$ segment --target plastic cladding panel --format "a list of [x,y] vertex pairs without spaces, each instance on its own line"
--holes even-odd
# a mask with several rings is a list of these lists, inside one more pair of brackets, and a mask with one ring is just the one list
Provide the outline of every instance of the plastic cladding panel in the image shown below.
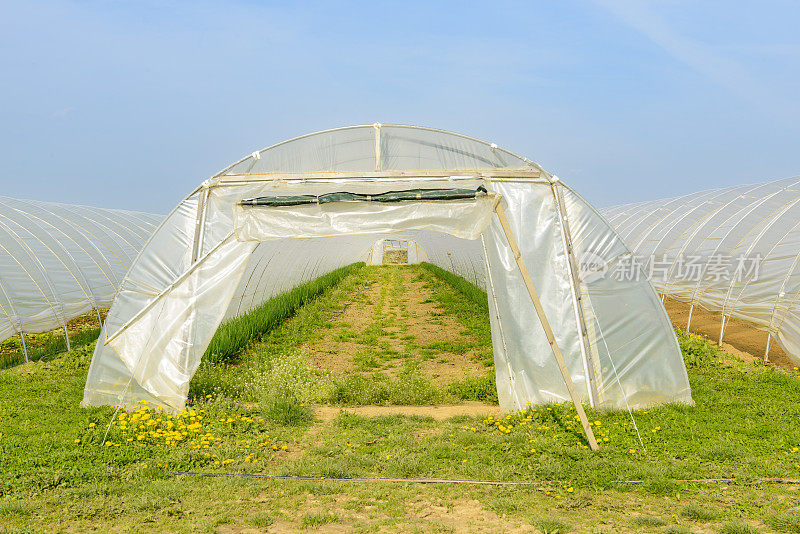
[[92,309],[109,306],[116,290],[136,255],[161,220],[161,216],[134,212],[15,199],[0,197],[0,340],[21,332],[40,332],[53,329]]
[[260,151],[257,158],[252,156],[226,170],[223,174],[261,173],[278,172],[308,172],[374,170],[375,155],[374,130],[371,126],[341,129],[313,134],[288,141]]
[[[800,324],[796,323],[800,282],[798,260],[800,253],[800,179],[794,177],[777,181],[702,192],[671,199],[610,208],[604,212],[647,267],[657,260],[662,268],[652,271],[652,283],[661,292],[669,296],[749,323],[776,336],[778,343],[795,362],[800,364]],[[687,277],[684,265],[690,261],[700,265],[700,276]],[[727,269],[719,272],[720,261]]]
[[[380,130],[380,170],[448,170],[509,168],[518,169],[540,167],[502,148],[458,134],[432,129],[393,125],[381,125]],[[324,131],[293,139],[261,150],[224,170],[221,174],[246,174],[278,172],[318,172],[371,171],[376,170],[375,126],[368,125]]]
[[410,170],[421,169],[442,170],[512,168],[531,168],[532,164],[505,150],[470,138],[440,131],[392,126],[382,126],[381,131],[381,169],[386,170]]
[[[630,258],[630,253],[620,237],[610,230],[601,216],[570,189],[562,188],[576,262],[580,269],[582,304],[591,338],[589,359],[595,371],[600,407],[642,407],[669,402],[691,403],[690,387],[683,360],[668,317],[652,287],[644,276],[618,277],[617,271],[621,261]],[[604,269],[588,270],[587,265],[602,265]]]
[[[491,268],[492,286],[500,315],[490,313],[490,318],[500,324],[493,324],[493,343],[495,359],[495,370],[501,407],[506,409],[521,408],[528,401],[537,403],[560,402],[570,398],[550,347],[499,222],[495,219],[485,238]],[[587,381],[584,369],[571,294],[567,263],[560,225],[551,191],[548,185],[509,184],[496,184],[495,189],[501,193],[509,221],[548,318],[555,331],[557,340],[576,388],[582,398],[588,399]],[[491,307],[496,305],[490,295]]]

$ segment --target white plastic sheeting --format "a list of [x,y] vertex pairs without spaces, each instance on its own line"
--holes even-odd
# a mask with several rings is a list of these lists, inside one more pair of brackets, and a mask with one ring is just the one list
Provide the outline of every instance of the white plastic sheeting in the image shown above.
[[706,310],[744,321],[772,334],[783,349],[796,363],[800,363],[800,178],[794,177],[776,181],[700,192],[675,198],[620,206],[607,209],[603,212],[636,254],[657,290],[677,300],[700,306]]
[[[584,256],[613,262],[629,253],[621,239],[585,201],[537,165],[491,144],[440,130],[402,126],[375,125],[343,128],[304,136],[254,153],[207,180],[171,213],[132,266],[109,313],[89,371],[83,403],[132,405],[141,399],[173,411],[183,410],[190,381],[220,321],[247,312],[276,294],[342,266],[366,259],[377,240],[402,238],[416,241],[433,263],[467,277],[488,289],[498,391],[503,409],[521,408],[528,402],[566,401],[570,397],[502,229],[491,208],[500,199],[580,396],[603,408],[642,407],[664,402],[691,402],[688,380],[674,333],[653,289],[646,280],[632,283],[594,277],[582,278],[577,267]],[[476,189],[483,185],[490,193],[476,199],[453,201],[405,201],[398,203],[343,202],[295,207],[239,206],[239,201],[261,196],[314,195],[343,191],[368,195],[413,189]]]
[[116,290],[139,251],[164,216],[136,212],[0,197],[0,341],[21,332],[36,333],[64,326],[68,321],[94,309],[106,308],[110,306]]

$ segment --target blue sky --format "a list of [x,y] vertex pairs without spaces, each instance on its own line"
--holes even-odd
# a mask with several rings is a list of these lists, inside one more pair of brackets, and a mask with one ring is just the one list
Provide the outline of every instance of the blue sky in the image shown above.
[[349,124],[404,123],[448,129],[490,141],[535,160],[600,207],[800,174],[800,3],[694,1],[413,2],[397,2],[109,2],[4,2],[0,19],[0,145],[2,195],[166,213],[203,179],[250,152],[296,135]]

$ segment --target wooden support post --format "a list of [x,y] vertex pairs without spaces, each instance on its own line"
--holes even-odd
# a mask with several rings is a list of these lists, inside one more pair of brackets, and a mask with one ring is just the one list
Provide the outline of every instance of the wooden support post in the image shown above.
[[555,184],[550,184],[553,193],[556,206],[559,212],[563,234],[563,239],[567,254],[572,284],[573,300],[582,342],[581,346],[585,373],[588,379],[587,388],[591,406],[595,407],[599,405],[599,395],[596,383],[595,370],[595,364],[589,340],[582,299],[579,271],[574,252],[569,222],[567,216],[566,204],[563,193],[563,189]]
[[767,340],[765,353],[764,357],[764,361],[767,362],[769,361],[769,355],[771,340],[771,332],[768,332],[768,336]]
[[374,132],[374,143],[375,165],[375,171],[381,171],[381,125],[382,124],[378,123],[373,124]]
[[20,335],[21,339],[23,352],[26,364],[29,360],[25,339],[24,336],[24,333],[20,331]]
[[690,332],[690,328],[692,317],[694,307],[693,303],[690,308],[689,313],[686,330],[687,334]]
[[516,261],[519,270],[551,348],[585,433],[590,446],[592,450],[598,450],[598,445],[587,417],[581,403],[559,347],[538,295],[528,271],[501,204],[498,202],[495,209],[499,220]]
[[71,346],[67,327],[68,326],[64,325],[64,329],[66,344],[67,352],[71,351]]

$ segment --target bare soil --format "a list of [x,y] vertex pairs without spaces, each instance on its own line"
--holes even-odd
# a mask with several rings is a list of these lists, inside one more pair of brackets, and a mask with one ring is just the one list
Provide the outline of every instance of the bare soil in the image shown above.
[[[748,363],[756,359],[763,360],[766,348],[767,338],[767,333],[737,319],[727,319],[721,348]],[[719,339],[722,316],[716,313],[711,313],[696,306],[692,312],[691,333],[707,335],[711,342],[719,346]],[[665,307],[674,327],[686,330],[690,308],[689,304],[666,298]],[[770,346],[769,359],[770,364],[791,370],[796,366],[773,338]]]
[[488,369],[477,358],[476,340],[471,337],[456,318],[444,314],[425,282],[416,278],[413,269],[402,268],[395,272],[401,279],[392,281],[369,279],[343,311],[332,320],[332,328],[327,329],[322,338],[302,348],[316,367],[340,376],[355,373],[370,376],[376,373],[385,373],[393,377],[403,372],[411,365],[437,386],[444,387],[458,380],[485,375]]

